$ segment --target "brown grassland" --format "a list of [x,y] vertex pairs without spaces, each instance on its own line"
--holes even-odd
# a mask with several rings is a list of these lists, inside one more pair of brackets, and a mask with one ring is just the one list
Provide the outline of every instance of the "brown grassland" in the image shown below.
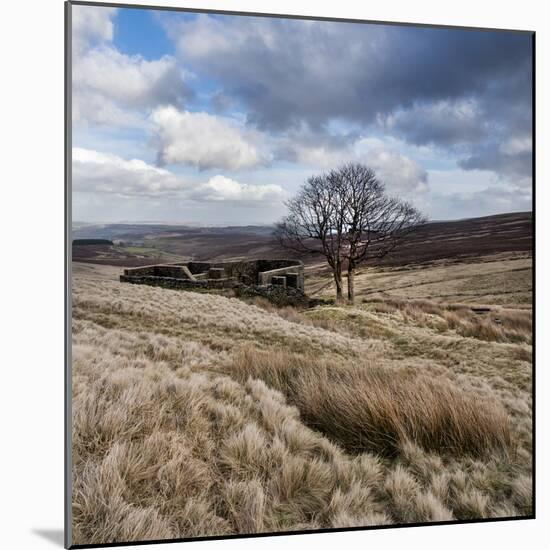
[[[81,544],[392,524],[531,515],[531,258],[525,254],[502,254],[466,261],[440,262],[412,267],[367,268],[356,277],[358,301],[355,306],[336,306],[328,301],[310,309],[276,308],[260,300],[250,303],[226,296],[122,284],[116,280],[119,268],[73,264],[73,544]],[[326,274],[311,267],[307,277],[307,292],[318,297],[328,297],[333,293]],[[491,307],[488,313],[473,313],[472,305]]]

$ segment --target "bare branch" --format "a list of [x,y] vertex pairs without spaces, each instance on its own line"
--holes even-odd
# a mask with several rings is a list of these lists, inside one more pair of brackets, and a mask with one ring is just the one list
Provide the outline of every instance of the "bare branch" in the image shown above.
[[286,248],[303,254],[322,253],[333,270],[337,288],[340,282],[342,266],[347,262],[349,297],[353,301],[352,279],[353,269],[372,258],[381,258],[392,252],[409,234],[427,221],[423,215],[409,203],[386,195],[384,184],[378,180],[373,170],[359,163],[349,163],[327,173],[309,178],[296,196],[287,203],[288,215],[276,226],[275,235],[280,245]]

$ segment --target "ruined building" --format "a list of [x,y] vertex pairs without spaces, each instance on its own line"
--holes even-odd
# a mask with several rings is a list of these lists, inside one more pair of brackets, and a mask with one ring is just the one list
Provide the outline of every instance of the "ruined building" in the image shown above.
[[304,287],[304,266],[300,260],[280,259],[274,260],[257,260],[222,262],[191,262],[155,265],[124,269],[124,273],[120,277],[120,281],[137,284],[146,284],[170,288],[193,289],[244,289],[268,297],[273,290],[276,295],[284,294],[296,296],[303,295]]

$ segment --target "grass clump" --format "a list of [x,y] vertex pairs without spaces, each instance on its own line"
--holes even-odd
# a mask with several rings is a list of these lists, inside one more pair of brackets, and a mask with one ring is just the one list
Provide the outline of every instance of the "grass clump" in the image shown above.
[[425,449],[456,455],[470,454],[477,457],[494,450],[506,453],[511,443],[510,429],[506,411],[495,401],[480,402],[473,396],[466,394],[448,380],[436,379],[402,370],[364,365],[347,365],[329,364],[311,356],[275,351],[266,352],[246,347],[228,369],[229,374],[242,381],[256,377],[281,392],[299,409],[302,419],[306,424],[328,436],[348,452],[357,453],[371,451],[394,457],[405,442],[411,440]]
[[388,296],[382,302],[378,299],[373,301],[365,300],[371,310],[377,313],[392,314],[399,312],[404,320],[408,323],[415,326],[432,328],[438,332],[453,331],[462,336],[492,342],[530,343],[532,339],[532,314],[531,310],[507,309],[500,307],[493,307],[488,313],[476,314],[471,307],[463,304],[452,304],[440,303],[428,300],[405,300]]

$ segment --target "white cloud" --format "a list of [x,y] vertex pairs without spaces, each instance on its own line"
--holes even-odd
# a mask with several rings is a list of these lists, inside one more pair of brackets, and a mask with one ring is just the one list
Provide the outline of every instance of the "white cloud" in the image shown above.
[[115,155],[82,148],[73,148],[73,188],[75,192],[85,192],[97,194],[111,194],[127,197],[143,197],[190,200],[205,202],[218,202],[223,201],[245,203],[279,203],[286,197],[283,189],[277,184],[259,185],[245,184],[218,174],[205,182],[195,182],[177,175],[165,169],[156,167],[138,159],[127,160]]
[[160,195],[184,190],[188,187],[183,180],[166,170],[152,166],[139,159],[126,160],[113,154],[107,154],[83,148],[74,148],[72,168],[73,190],[78,191],[105,193],[113,193],[121,195]]
[[412,195],[428,191],[428,172],[414,160],[390,147],[382,139],[365,137],[352,141],[346,142],[342,140],[327,141],[315,144],[313,139],[303,136],[289,135],[279,141],[279,149],[291,159],[301,164],[324,170],[335,168],[346,162],[360,162],[367,165],[374,170],[381,181],[386,184],[388,192],[392,194]]
[[205,201],[228,201],[251,202],[280,202],[287,196],[279,185],[272,184],[266,185],[253,185],[241,183],[221,175],[217,175],[209,179],[208,182],[199,186],[192,196],[198,200]]
[[173,107],[169,106],[155,109],[151,116],[157,134],[159,149],[159,159],[165,164],[181,164],[194,166],[202,170],[216,168],[234,170],[264,165],[269,159],[260,150],[262,139],[260,133],[244,128],[231,119],[214,116],[204,112],[196,112],[180,111]]
[[439,145],[450,146],[462,143],[476,143],[488,136],[489,129],[488,124],[483,115],[482,110],[478,102],[472,99],[460,99],[456,100],[442,100],[430,103],[416,103],[409,109],[399,109],[387,115],[378,115],[377,123],[387,131],[393,132],[406,138],[416,144],[423,145],[434,143]]
[[532,153],[532,140],[531,136],[523,136],[521,137],[513,137],[502,143],[499,149],[502,154],[509,155],[515,155],[525,153]]
[[386,184],[388,192],[393,193],[400,193],[406,195],[428,192],[428,175],[425,169],[424,169],[412,159],[394,151],[382,149],[376,149],[370,151],[366,154],[365,163],[374,169],[379,179]]
[[498,185],[500,186],[491,186],[476,192],[459,192],[446,195],[436,195],[432,198],[433,208],[440,218],[455,219],[482,216],[507,212],[532,211],[532,197],[530,192],[519,187]]
[[72,5],[72,38],[73,50],[77,54],[87,48],[93,43],[111,41],[113,37],[113,32],[114,28],[112,20],[116,13],[116,8]]
[[115,126],[143,126],[147,123],[145,116],[148,110],[160,104],[179,104],[189,92],[183,80],[181,72],[174,57],[165,56],[157,60],[148,61],[139,56],[128,56],[111,47],[103,46],[91,50],[76,58],[73,64],[73,121],[78,122],[87,122]]
[[155,60],[147,60],[139,55],[126,55],[117,50],[112,44],[115,10],[99,7],[73,6],[73,37],[74,51],[72,68],[73,88],[73,121],[77,123],[91,123],[114,127],[136,127],[145,125],[147,112],[155,106],[166,104],[179,105],[190,92],[184,81],[184,75],[175,58],[167,55]]
[[76,89],[96,93],[125,107],[136,108],[151,106],[161,103],[177,102],[184,88],[181,74],[175,59],[169,56],[165,56],[157,60],[148,61],[139,56],[128,56],[111,47],[101,47],[90,51],[75,63],[73,71],[73,77]]
[[72,100],[72,114],[73,124],[78,124],[83,128],[88,127],[89,123],[102,126],[109,129],[117,128],[138,127],[142,127],[146,125],[146,121],[137,113],[123,108],[100,93],[82,88],[75,89]]
[[355,156],[353,150],[349,148],[339,148],[335,147],[330,144],[324,144],[314,145],[297,142],[292,143],[292,140],[286,140],[286,144],[284,145],[284,149],[292,152],[292,159],[299,163],[304,165],[326,169],[332,168],[348,160],[352,160]]

